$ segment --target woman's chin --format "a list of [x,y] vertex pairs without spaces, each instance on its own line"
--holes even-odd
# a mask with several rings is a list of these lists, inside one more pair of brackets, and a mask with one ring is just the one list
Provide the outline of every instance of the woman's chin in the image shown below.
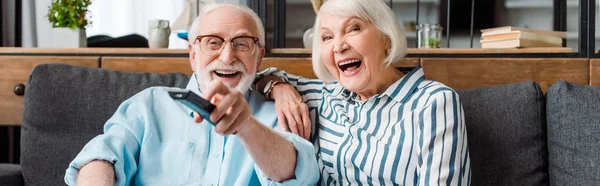
[[342,77],[340,82],[342,86],[346,89],[351,91],[352,92],[357,92],[365,87],[366,87],[366,85],[363,81],[365,80],[358,77],[356,77],[346,78]]

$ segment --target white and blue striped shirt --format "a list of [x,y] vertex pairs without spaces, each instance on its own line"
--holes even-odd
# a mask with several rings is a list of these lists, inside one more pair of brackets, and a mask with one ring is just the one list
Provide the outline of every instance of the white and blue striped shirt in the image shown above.
[[321,185],[470,185],[470,164],[463,110],[456,92],[448,87],[438,82],[426,80],[422,69],[417,67],[389,87],[385,92],[376,95],[362,102],[356,94],[349,91],[337,83],[327,84],[319,80],[298,77],[270,67],[259,75],[277,75],[296,88],[308,105],[313,127],[318,126],[318,140],[314,140],[318,151],[317,155],[321,171]]

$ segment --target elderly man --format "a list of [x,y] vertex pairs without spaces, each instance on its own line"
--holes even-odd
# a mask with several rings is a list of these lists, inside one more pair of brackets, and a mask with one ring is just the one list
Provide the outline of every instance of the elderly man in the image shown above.
[[249,89],[264,53],[264,30],[259,18],[253,11],[243,6],[227,4],[214,4],[204,7],[190,30],[189,43],[189,55],[191,67],[195,72],[186,88],[213,102],[216,108],[207,119],[218,121],[214,127],[194,113],[195,118],[191,117],[192,110],[169,97],[167,87],[154,87],[146,89],[122,103],[114,115],[107,122],[104,127],[104,133],[91,140],[70,164],[66,172],[65,180],[68,185],[144,185],[280,185],[314,185],[318,180],[319,172],[312,144],[298,136],[289,133],[272,131],[277,122],[273,103],[266,100],[261,94]]

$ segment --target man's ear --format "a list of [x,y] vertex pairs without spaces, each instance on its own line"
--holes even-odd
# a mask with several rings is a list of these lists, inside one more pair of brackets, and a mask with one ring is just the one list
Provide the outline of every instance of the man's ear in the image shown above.
[[263,58],[266,52],[265,48],[263,47],[261,47],[260,50],[260,54],[257,60],[256,69],[257,73],[259,70],[259,68]]
[[188,42],[189,55],[189,59],[192,70],[193,71],[195,71],[196,59],[195,60],[196,54],[196,53],[194,49],[193,50],[193,45],[189,43]]

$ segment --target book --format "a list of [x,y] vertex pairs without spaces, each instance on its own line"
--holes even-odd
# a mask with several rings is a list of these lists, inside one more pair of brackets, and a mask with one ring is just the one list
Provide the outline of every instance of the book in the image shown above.
[[482,48],[517,48],[536,47],[562,47],[562,40],[559,42],[550,42],[537,40],[521,39],[508,39],[510,40],[505,40],[485,41],[481,41],[481,44]]
[[550,36],[561,38],[566,38],[566,32],[552,31],[547,31],[531,29],[517,27],[509,26],[503,26],[505,27],[490,28],[481,30],[482,34],[482,36],[487,36],[501,34],[508,33],[512,31],[524,31],[532,33]]
[[541,41],[549,43],[554,43],[561,44],[562,42],[562,38],[540,34],[533,33],[528,31],[522,31],[519,30],[515,31],[511,31],[507,33],[492,35],[486,35],[481,37],[481,43],[486,42],[493,41],[508,40],[521,39],[530,40]]

